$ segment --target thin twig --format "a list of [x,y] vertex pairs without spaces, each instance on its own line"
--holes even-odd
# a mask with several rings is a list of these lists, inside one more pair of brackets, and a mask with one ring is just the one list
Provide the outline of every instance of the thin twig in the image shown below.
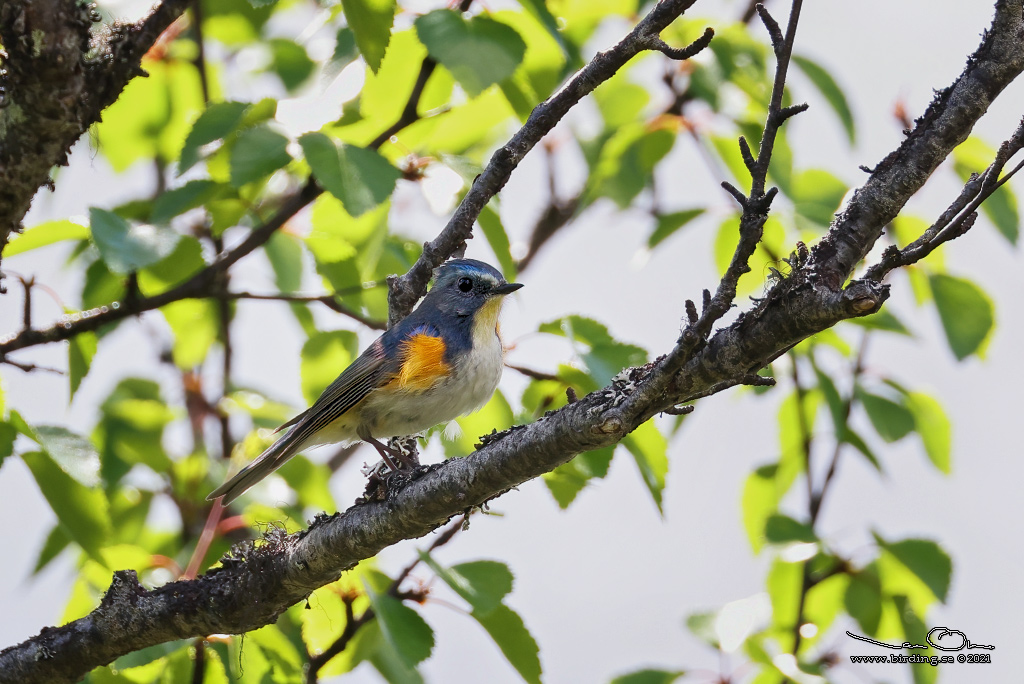
[[561,381],[561,378],[555,374],[548,373],[521,366],[505,363],[505,367],[515,371],[525,376],[536,380]]
[[339,293],[316,295],[305,295],[284,293],[264,294],[257,293],[244,292],[225,292],[221,296],[226,299],[237,299],[313,303],[318,302],[337,312],[355,320],[372,329],[381,330],[386,329],[386,324],[382,321],[365,316],[360,312],[350,308],[338,301]]
[[1000,178],[1001,172],[1012,156],[1024,148],[1024,118],[1013,135],[1001,145],[994,160],[982,174],[972,174],[958,196],[931,226],[918,238],[901,250],[895,246],[888,246],[879,262],[870,267],[865,273],[864,278],[878,283],[891,271],[917,262],[926,257],[942,244],[961,236],[972,228],[977,217],[977,212],[983,202],[989,198],[1024,166],[1024,159]]

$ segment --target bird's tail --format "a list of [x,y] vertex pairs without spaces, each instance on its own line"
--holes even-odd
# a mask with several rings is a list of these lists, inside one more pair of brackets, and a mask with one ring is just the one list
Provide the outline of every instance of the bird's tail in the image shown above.
[[247,490],[277,469],[294,455],[299,452],[302,446],[298,432],[293,428],[254,460],[239,471],[206,497],[208,501],[223,497],[222,504],[226,506],[243,494]]

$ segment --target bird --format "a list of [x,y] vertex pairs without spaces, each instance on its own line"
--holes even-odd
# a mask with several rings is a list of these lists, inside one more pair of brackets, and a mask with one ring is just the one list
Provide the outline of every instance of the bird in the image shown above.
[[317,445],[363,441],[373,446],[391,470],[398,470],[397,460],[407,462],[406,457],[382,443],[380,438],[413,435],[481,408],[492,397],[504,368],[504,348],[499,336],[498,321],[504,298],[522,287],[521,283],[509,283],[496,268],[474,259],[452,259],[436,268],[433,285],[413,312],[372,342],[323,392],[311,407],[277,429],[283,436],[206,497],[228,505],[299,452]]

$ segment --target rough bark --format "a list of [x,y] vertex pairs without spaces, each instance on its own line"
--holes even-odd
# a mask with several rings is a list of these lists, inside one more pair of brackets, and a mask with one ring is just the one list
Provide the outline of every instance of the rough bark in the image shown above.
[[51,184],[50,171],[56,165],[66,165],[70,148],[93,123],[100,121],[101,111],[116,100],[129,80],[143,74],[140,61],[162,32],[186,9],[188,0],[165,0],[138,24],[113,24],[95,41],[90,29],[98,17],[89,3],[72,0],[6,0],[0,4],[0,42],[5,50],[0,56],[0,253],[12,232],[18,232],[38,188]]

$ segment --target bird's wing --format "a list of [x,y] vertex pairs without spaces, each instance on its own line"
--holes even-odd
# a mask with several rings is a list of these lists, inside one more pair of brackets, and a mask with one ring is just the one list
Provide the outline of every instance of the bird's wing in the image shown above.
[[224,496],[223,505],[228,504],[247,490],[279,467],[301,449],[304,443],[322,429],[355,406],[372,390],[388,381],[395,371],[387,361],[383,336],[372,344],[325,389],[314,405],[281,427],[290,428],[286,434],[254,460],[208,496],[208,501]]

